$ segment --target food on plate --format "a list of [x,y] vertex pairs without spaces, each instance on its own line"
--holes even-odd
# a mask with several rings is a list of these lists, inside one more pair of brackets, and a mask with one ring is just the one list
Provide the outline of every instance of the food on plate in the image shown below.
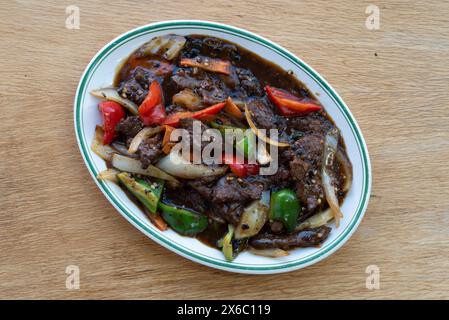
[[[171,229],[184,236],[195,237],[205,243],[222,251],[225,259],[231,261],[244,250],[265,257],[277,258],[288,255],[290,249],[318,246],[325,242],[332,231],[332,222],[337,228],[343,216],[340,206],[351,186],[352,178],[352,167],[339,131],[318,100],[293,74],[243,48],[222,39],[199,35],[171,35],[154,37],[131,54],[120,68],[111,86],[91,91],[92,95],[100,99],[98,106],[103,125],[96,127],[91,149],[106,162],[108,169],[98,175],[98,179],[118,184],[148,216],[150,222],[161,231]],[[208,150],[215,162],[196,157],[195,149],[203,156]],[[190,142],[188,152],[179,153],[179,146],[186,141]],[[264,174],[264,170],[276,161],[276,170],[271,174]],[[210,149],[211,143],[223,145],[220,153]],[[226,139],[229,134],[235,139],[229,144]],[[183,136],[173,137],[182,128]],[[197,128],[202,136],[198,140]]]

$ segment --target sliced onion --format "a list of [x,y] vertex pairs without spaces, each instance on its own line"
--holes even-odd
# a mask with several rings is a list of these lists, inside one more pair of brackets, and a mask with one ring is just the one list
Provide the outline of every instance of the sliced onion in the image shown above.
[[259,138],[267,143],[271,144],[278,147],[287,147],[291,146],[287,143],[285,143],[273,140],[268,137],[264,134],[258,129],[257,128],[251,118],[249,109],[248,108],[246,104],[245,105],[245,113],[246,119],[251,129]]
[[177,57],[179,53],[185,45],[186,41],[185,37],[177,35],[170,34],[153,38],[152,40],[142,46],[139,52],[141,56],[153,55],[160,54],[164,59],[171,60]]
[[154,166],[150,165],[145,169],[143,169],[139,160],[123,156],[115,153],[112,157],[112,165],[113,167],[122,171],[138,174],[149,176],[161,179],[172,182],[176,185],[179,185],[179,181],[175,179],[175,178]]
[[251,253],[257,255],[271,258],[275,258],[279,257],[288,256],[289,254],[289,252],[281,249],[279,248],[259,249],[256,249],[251,247],[247,250]]
[[222,166],[214,167],[201,164],[194,164],[180,156],[178,152],[172,152],[160,160],[156,163],[156,167],[176,177],[187,179],[194,179],[211,176],[219,175],[223,175],[227,171],[228,167],[226,166]]
[[148,137],[154,136],[156,134],[162,131],[164,128],[163,126],[159,126],[157,127],[146,127],[143,129],[138,133],[136,135],[132,140],[129,147],[128,152],[131,154],[135,154],[133,153],[137,152],[139,146],[142,142],[142,141]]
[[326,135],[324,143],[324,148],[321,174],[322,178],[323,188],[325,193],[326,199],[330,207],[334,217],[336,226],[338,227],[340,219],[344,217],[341,211],[339,206],[338,199],[334,185],[335,179],[332,172],[332,169],[336,152],[337,152],[338,145],[339,133],[337,129],[331,129]]
[[128,148],[122,143],[120,143],[115,141],[111,143],[111,146],[121,154],[128,157],[134,158],[138,158],[138,155],[134,154],[130,154],[128,151]]
[[136,104],[129,100],[119,95],[116,88],[111,87],[107,87],[105,88],[98,89],[90,92],[93,96],[101,99],[105,99],[119,103],[121,105],[131,112],[134,116],[138,114],[138,107]]
[[262,195],[262,199],[254,201],[248,206],[244,210],[238,225],[235,230],[234,236],[236,240],[250,237],[258,234],[268,219],[269,204],[267,206],[267,202],[269,203],[269,198],[270,194],[268,190],[268,198],[266,193]]
[[328,208],[327,210],[317,213],[307,219],[298,225],[295,229],[295,231],[304,230],[302,229],[311,228],[316,228],[325,225],[329,222],[334,218],[334,216],[333,212],[329,209]]
[[340,164],[343,170],[345,177],[345,183],[342,187],[342,191],[346,192],[350,189],[352,182],[353,177],[352,176],[352,165],[350,161],[344,151],[340,148],[338,148],[338,150],[336,154],[336,159]]
[[108,161],[111,160],[112,155],[118,152],[111,147],[111,146],[107,145],[103,145],[103,138],[104,132],[102,127],[97,125],[95,129],[94,139],[93,140],[91,146],[91,150],[93,151],[104,160]]
[[97,179],[105,181],[111,181],[117,183],[118,183],[117,174],[121,172],[115,169],[111,168],[101,172],[97,175]]
[[172,103],[178,105],[182,106],[190,110],[195,111],[201,109],[202,100],[201,97],[196,94],[190,89],[187,88],[173,95],[172,99]]

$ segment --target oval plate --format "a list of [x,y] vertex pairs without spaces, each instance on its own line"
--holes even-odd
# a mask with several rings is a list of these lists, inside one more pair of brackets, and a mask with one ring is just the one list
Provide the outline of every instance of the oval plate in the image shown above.
[[[267,274],[285,272],[306,267],[326,258],[340,248],[351,236],[361,221],[368,203],[371,186],[371,170],[367,148],[361,132],[354,118],[346,105],[332,87],[315,71],[300,59],[284,48],[260,36],[245,30],[227,25],[204,21],[180,21],[176,20],[156,23],[136,28],[114,39],[99,51],[87,66],[80,80],[74,103],[74,121],[77,140],[82,155],[92,177],[105,196],[120,213],[134,226],[156,242],[178,254],[193,261],[215,268],[233,272],[256,274]],[[97,108],[98,100],[89,94],[91,90],[112,84],[117,67],[137,48],[154,37],[173,32],[180,35],[199,34],[214,36],[233,42],[254,52],[266,59],[274,62],[286,70],[292,70],[298,79],[302,81],[317,97],[340,130],[346,144],[349,157],[353,165],[353,184],[342,206],[344,217],[338,230],[334,226],[329,238],[320,248],[304,248],[293,250],[287,257],[269,258],[254,255],[248,252],[241,253],[233,262],[227,262],[220,251],[207,246],[195,239],[181,236],[171,230],[161,232],[152,225],[141,210],[135,205],[119,187],[113,183],[100,181],[95,178],[100,171],[106,169],[106,163],[89,149],[96,125],[101,123],[101,118]]]

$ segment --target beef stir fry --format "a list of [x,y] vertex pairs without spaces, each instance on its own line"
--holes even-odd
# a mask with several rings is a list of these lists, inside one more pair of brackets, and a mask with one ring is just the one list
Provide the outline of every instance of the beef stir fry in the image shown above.
[[[245,49],[221,39],[197,35],[184,36],[167,35],[154,38],[131,54],[119,70],[112,87],[95,90],[91,94],[102,99],[98,106],[103,119],[103,126],[97,126],[92,148],[108,164],[108,169],[100,173],[97,178],[117,182],[147,214],[150,221],[161,231],[170,228],[182,235],[194,237],[222,251],[227,260],[233,260],[241,251],[248,250],[255,254],[272,257],[286,256],[292,248],[319,246],[327,239],[331,231],[329,222],[334,221],[337,228],[342,217],[340,206],[352,182],[352,168],[338,129],[313,94],[289,72]],[[188,157],[177,155],[174,150],[181,139],[173,139],[173,132],[183,128],[192,150],[204,151],[215,138],[195,139],[195,128],[200,128],[201,134],[216,128],[219,137],[246,129],[250,133],[234,141],[230,148],[242,155],[243,161],[238,161],[235,154],[229,154],[226,148],[217,157],[223,161],[218,163],[195,162],[191,152]],[[261,174],[274,160],[271,151],[273,146],[277,148],[277,170],[271,174]],[[279,135],[275,136],[263,130],[276,129]]]

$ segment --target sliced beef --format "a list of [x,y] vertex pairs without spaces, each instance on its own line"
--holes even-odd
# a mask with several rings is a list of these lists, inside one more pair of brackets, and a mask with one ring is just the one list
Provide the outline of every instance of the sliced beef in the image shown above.
[[274,175],[268,176],[266,176],[266,177],[271,185],[272,186],[278,188],[284,188],[288,187],[291,183],[291,176],[290,169],[286,166],[280,164],[277,171]]
[[207,72],[197,68],[180,68],[171,76],[171,80],[177,85],[177,89],[180,90],[187,88],[192,90],[201,97],[204,103],[210,105],[224,101],[229,95],[225,84],[221,80],[219,75]]
[[210,208],[209,213],[214,219],[221,222],[226,221],[237,226],[244,208],[250,201],[260,199],[265,186],[261,179],[253,177],[248,177],[243,179],[239,178],[232,174],[228,175],[221,177],[216,181],[217,178],[209,177],[190,182],[189,185],[199,193],[202,197],[208,201]]
[[317,228],[303,230],[289,234],[284,235],[264,234],[260,234],[255,236],[250,239],[249,244],[253,247],[257,249],[279,248],[284,250],[288,250],[297,247],[308,247],[317,246],[324,242],[328,238],[331,228],[326,226],[322,226]]
[[230,223],[235,226],[239,223],[244,208],[244,204],[239,202],[232,202],[228,203],[210,203],[210,212],[214,217],[226,222]]
[[222,40],[214,37],[198,38],[186,36],[187,41],[181,53],[181,57],[193,58],[199,55],[208,55],[215,58],[225,59],[229,60],[238,61],[240,60],[240,55],[237,46],[232,44],[223,42]]
[[142,122],[138,116],[128,116],[127,118],[120,120],[116,127],[116,132],[125,137],[125,141],[129,139],[134,137],[138,132],[142,130],[144,126]]
[[137,82],[135,78],[130,78],[130,79],[121,83],[118,89],[118,92],[122,97],[130,100],[138,105],[140,105],[145,98],[148,92],[148,90],[144,89],[139,82]]
[[259,81],[249,69],[240,68],[236,68],[235,72],[236,72],[239,82],[239,87],[244,90],[247,96],[261,96],[263,92]]
[[199,71],[195,72],[193,68],[178,68],[175,72],[171,77],[171,79],[177,86],[179,90],[187,88],[194,90],[197,89],[212,88],[213,82],[211,78],[207,76],[207,74]]
[[207,205],[206,201],[199,193],[192,189],[183,187],[181,188],[171,188],[168,186],[164,192],[164,199],[166,199],[173,204],[179,206],[201,213],[205,213],[207,209]]
[[221,176],[208,176],[210,177],[206,177],[189,181],[189,186],[196,190],[198,193],[206,199],[211,199],[211,195],[213,190],[213,187],[217,181],[220,177]]
[[329,119],[328,119],[323,111],[320,112],[317,112],[308,114],[303,116],[287,118],[287,125],[291,128],[307,134],[315,134],[320,135],[324,137],[327,132],[334,126]]
[[151,164],[157,160],[162,154],[162,134],[158,134],[147,138],[139,145],[138,150],[141,162],[142,162],[142,168],[147,168]]
[[212,198],[212,202],[220,203],[237,202],[246,202],[250,200],[256,200],[261,198],[262,193],[264,189],[264,184],[261,182],[250,177],[244,178],[238,178],[232,174],[228,174],[220,179],[213,188],[211,195]]
[[257,128],[270,129],[277,129],[282,130],[285,126],[285,119],[274,112],[271,103],[265,98],[258,98],[256,99],[251,99],[247,105],[250,112],[253,120],[255,123]]
[[296,190],[298,197],[305,207],[305,212],[312,212],[317,209],[321,205],[324,194],[321,184],[321,168],[324,139],[319,135],[311,134],[313,135],[307,135],[297,140],[292,147],[292,159],[290,162],[290,172],[292,177],[296,182]]

